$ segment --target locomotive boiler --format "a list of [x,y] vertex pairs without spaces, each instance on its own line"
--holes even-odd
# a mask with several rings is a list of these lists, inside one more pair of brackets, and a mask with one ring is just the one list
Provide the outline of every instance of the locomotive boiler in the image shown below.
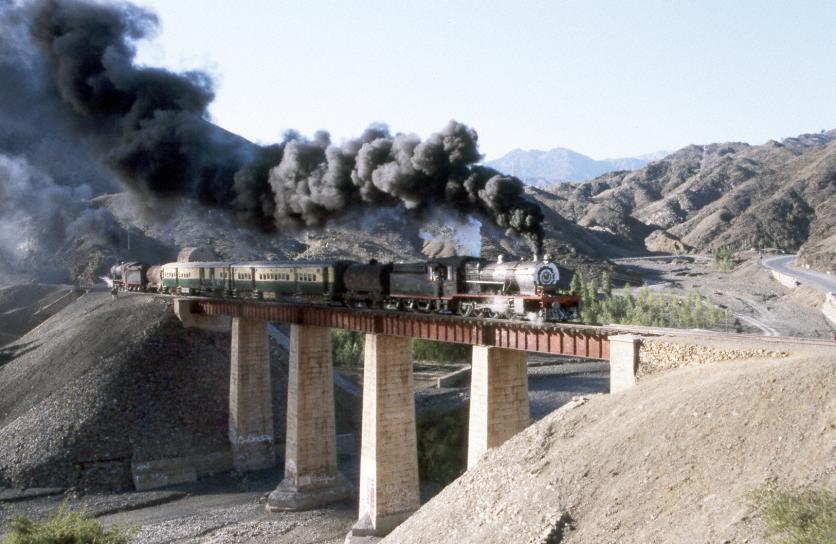
[[145,264],[131,261],[120,263],[111,267],[110,272],[110,277],[115,285],[124,290],[131,291],[145,291],[147,283],[147,272],[149,267]]

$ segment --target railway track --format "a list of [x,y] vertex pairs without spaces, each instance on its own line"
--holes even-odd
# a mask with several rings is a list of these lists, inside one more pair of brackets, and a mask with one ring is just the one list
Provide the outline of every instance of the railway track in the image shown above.
[[786,336],[767,336],[752,334],[730,333],[718,331],[698,329],[683,329],[612,324],[605,325],[568,322],[547,322],[519,321],[490,318],[466,317],[457,315],[387,310],[348,308],[344,306],[317,305],[283,302],[267,302],[254,300],[224,299],[217,299],[209,297],[187,297],[154,293],[145,293],[172,299],[181,298],[209,303],[230,303],[253,304],[278,307],[286,311],[300,310],[314,308],[347,312],[366,318],[385,317],[402,317],[406,319],[424,319],[460,323],[464,325],[487,327],[496,326],[534,330],[575,332],[604,337],[619,334],[627,334],[661,336],[665,335],[734,340],[747,340],[779,344],[786,343],[836,347],[836,342],[826,339],[822,339]]
[[731,333],[697,329],[683,329],[652,327],[632,326],[616,326],[622,333],[637,334],[666,335],[687,336],[731,340],[739,339],[780,344],[785,343],[813,345],[817,345],[836,348],[836,341],[825,339],[772,335],[768,336],[751,334]]

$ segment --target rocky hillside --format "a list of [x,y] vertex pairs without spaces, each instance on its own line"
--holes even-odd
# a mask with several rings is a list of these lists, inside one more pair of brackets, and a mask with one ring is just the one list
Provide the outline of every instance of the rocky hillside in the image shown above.
[[608,232],[654,251],[712,251],[725,246],[733,248],[774,247],[787,251],[800,251],[802,261],[821,269],[834,269],[836,260],[836,130],[824,133],[803,135],[757,146],[741,143],[731,143],[689,146],[633,172],[612,172],[587,183],[558,185],[548,189],[552,196],[548,204],[563,217],[584,227]]
[[[147,295],[124,295],[114,302],[107,293],[92,291],[16,341],[0,348],[0,487],[29,487],[130,488],[132,463],[228,449],[229,336],[184,329],[171,310],[169,299]],[[286,376],[274,371],[276,441],[283,443]]]
[[763,543],[761,522],[750,501],[748,494],[770,482],[785,487],[821,486],[836,489],[836,428],[832,417],[836,410],[836,356],[830,349],[793,354],[789,359],[730,362],[681,369],[647,379],[630,391],[576,400],[528,428],[501,447],[487,453],[479,464],[450,485],[386,538],[383,543],[413,544],[466,543],[599,544],[725,542]]

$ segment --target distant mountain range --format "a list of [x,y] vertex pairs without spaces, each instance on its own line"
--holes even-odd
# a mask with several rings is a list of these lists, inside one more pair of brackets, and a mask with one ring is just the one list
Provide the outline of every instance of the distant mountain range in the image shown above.
[[836,130],[814,134],[807,134],[759,145],[735,142],[688,146],[632,172],[611,172],[588,182],[558,184],[545,189],[530,187],[526,190],[558,217],[586,229],[615,236],[623,246],[664,252],[713,251],[720,249],[776,248],[789,252],[799,252],[799,261],[819,270],[836,270]]
[[531,185],[541,187],[561,182],[590,180],[610,171],[630,171],[638,169],[653,161],[661,159],[668,155],[670,151],[659,151],[635,157],[597,160],[571,150],[559,147],[548,151],[515,149],[498,159],[486,162],[486,165],[506,174],[514,175]]

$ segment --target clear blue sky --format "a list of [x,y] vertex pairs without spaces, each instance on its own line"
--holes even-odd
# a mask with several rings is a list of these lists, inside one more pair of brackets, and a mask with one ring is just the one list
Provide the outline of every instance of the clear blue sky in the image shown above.
[[216,78],[217,98],[211,109],[214,122],[257,142],[275,142],[286,129],[295,128],[308,135],[321,128],[330,131],[335,141],[357,135],[371,122],[387,122],[393,130],[426,136],[454,118],[474,126],[480,134],[480,150],[491,160],[513,149],[567,147],[597,158],[628,156],[690,144],[733,140],[755,143],[836,127],[836,1],[637,1],[579,2],[405,1],[139,0],[161,17],[161,33],[140,48],[141,62],[178,69],[203,68]]

